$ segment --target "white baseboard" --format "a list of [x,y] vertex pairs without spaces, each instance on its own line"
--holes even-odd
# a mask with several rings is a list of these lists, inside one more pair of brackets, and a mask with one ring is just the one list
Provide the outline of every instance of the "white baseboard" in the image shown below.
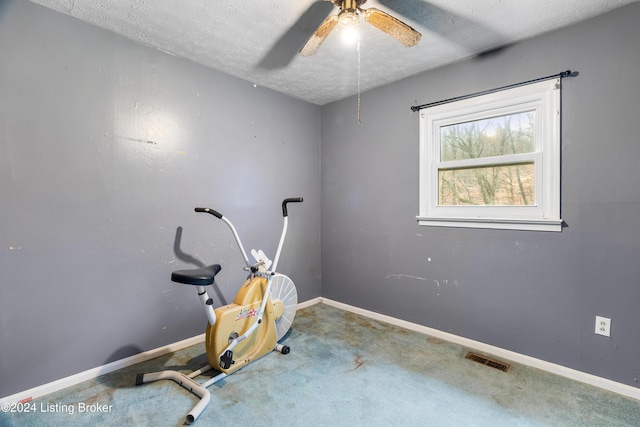
[[26,402],[63,389],[117,370],[161,356],[203,342],[205,338],[205,333],[197,336],[122,359],[64,378],[12,395],[0,399],[0,403],[9,403]]
[[371,318],[451,342],[476,350],[548,372],[557,375],[594,386],[625,396],[640,400],[640,388],[634,387],[552,363],[483,343],[417,324],[395,318],[321,297],[318,302]]
[[[145,352],[132,356],[64,378],[21,392],[1,398],[0,403],[7,403],[28,402],[46,395],[97,377],[117,370],[186,348],[204,341],[205,333],[197,336]],[[301,309],[321,302],[319,297],[311,300],[298,304],[297,309]]]
[[[298,304],[298,310],[320,303],[326,304],[347,311],[448,341],[486,353],[549,372],[567,378],[592,385],[625,396],[640,400],[640,389],[538,359],[427,327],[321,297]],[[132,356],[24,391],[0,399],[0,403],[9,403],[26,402],[117,370],[186,348],[204,341],[205,333],[197,336]]]
[[322,302],[322,298],[321,297],[317,297],[317,298],[312,299],[298,304],[297,307],[298,310],[301,309],[317,304]]

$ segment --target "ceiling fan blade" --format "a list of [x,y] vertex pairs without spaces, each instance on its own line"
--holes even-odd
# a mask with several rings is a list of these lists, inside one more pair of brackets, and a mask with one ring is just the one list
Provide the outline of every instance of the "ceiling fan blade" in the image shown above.
[[[419,0],[377,0],[383,7],[396,15],[407,17],[421,27],[426,28],[430,32],[470,50],[476,50],[478,46],[494,46],[502,44],[503,35],[486,25],[461,15],[448,8],[452,6],[439,7],[431,1]],[[451,5],[455,2],[447,2]]]
[[363,9],[365,21],[388,34],[407,47],[411,47],[417,44],[421,38],[421,34],[408,25],[388,14],[387,13],[375,8]]
[[338,23],[338,15],[334,15],[326,18],[321,25],[317,28],[315,32],[311,37],[300,50],[300,54],[304,56],[310,56],[314,54],[318,49],[323,42],[335,27]]
[[327,16],[334,10],[334,4],[329,1],[315,1],[300,17],[278,40],[261,60],[257,68],[265,70],[271,70],[282,69],[289,65],[294,58],[298,56],[301,46],[305,43]]

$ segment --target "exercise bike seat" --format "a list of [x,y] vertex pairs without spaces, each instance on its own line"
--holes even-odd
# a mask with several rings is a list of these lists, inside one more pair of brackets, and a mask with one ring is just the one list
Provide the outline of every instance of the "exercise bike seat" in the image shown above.
[[186,284],[190,285],[203,286],[212,284],[217,273],[221,271],[221,267],[218,263],[201,268],[175,271],[172,273],[171,280],[174,282]]

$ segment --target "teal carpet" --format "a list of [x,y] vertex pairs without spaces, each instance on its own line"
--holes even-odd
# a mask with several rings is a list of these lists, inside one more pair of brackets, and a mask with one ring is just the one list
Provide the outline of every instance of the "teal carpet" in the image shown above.
[[[289,355],[272,353],[210,387],[211,401],[194,426],[457,426],[640,426],[640,401],[619,395],[514,363],[506,373],[466,359],[467,348],[324,305],[318,304],[298,311],[292,330],[285,342],[292,348]],[[172,381],[163,381],[135,386],[135,374],[171,369],[187,372],[206,364],[204,343],[130,367],[46,396],[31,403],[34,413],[0,413],[0,426],[179,426],[199,399]]]

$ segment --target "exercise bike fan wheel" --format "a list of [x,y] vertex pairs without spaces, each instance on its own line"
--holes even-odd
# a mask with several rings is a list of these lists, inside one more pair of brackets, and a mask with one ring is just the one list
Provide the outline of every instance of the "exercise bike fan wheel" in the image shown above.
[[291,327],[296,313],[298,300],[296,287],[291,279],[285,275],[281,274],[277,274],[273,276],[271,286],[271,298],[274,308],[277,340],[282,339]]

